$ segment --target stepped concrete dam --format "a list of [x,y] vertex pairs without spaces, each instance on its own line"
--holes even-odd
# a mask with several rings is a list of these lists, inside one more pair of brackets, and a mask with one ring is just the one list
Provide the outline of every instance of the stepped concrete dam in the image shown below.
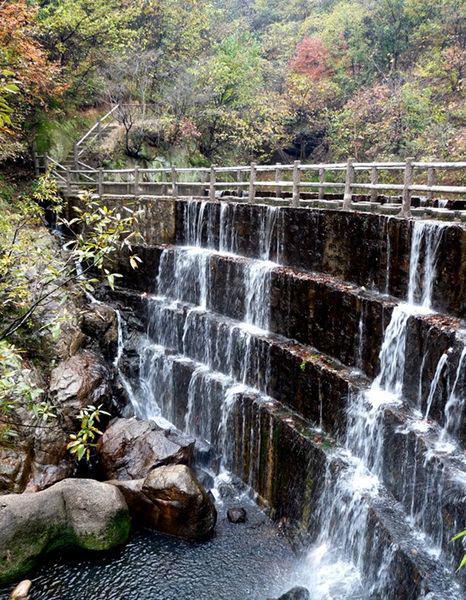
[[[321,208],[301,208],[218,199],[136,198],[127,204],[142,208],[141,241],[130,250],[143,260],[136,271],[122,255],[118,268],[124,283],[110,294],[121,325],[116,363],[128,402],[121,413],[167,424],[196,439],[198,457],[215,486],[225,479],[236,480],[292,541],[300,559],[291,583],[307,585],[313,599],[462,599],[466,593],[466,575],[456,569],[465,551],[460,542],[452,543],[451,538],[466,527],[466,230],[464,223]],[[233,599],[231,590],[217,596]]]
[[362,598],[464,598],[464,576],[454,573],[463,549],[449,541],[466,523],[465,405],[466,365],[466,231],[463,224],[330,210],[199,200],[149,200],[141,226],[145,243],[136,249],[143,261],[139,271],[125,271],[125,287],[114,295],[123,312],[130,306],[139,317],[137,329],[126,323],[127,337],[120,368],[126,382],[131,382],[134,411],[144,418],[160,416],[212,446],[217,457],[217,469],[232,472],[251,488],[259,504],[269,507],[274,519],[286,525],[319,563],[342,561],[358,572]]

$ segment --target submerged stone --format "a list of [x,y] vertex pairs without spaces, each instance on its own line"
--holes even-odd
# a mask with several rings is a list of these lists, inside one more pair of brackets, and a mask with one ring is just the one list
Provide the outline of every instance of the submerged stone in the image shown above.
[[245,523],[247,519],[247,514],[245,509],[241,507],[233,507],[227,510],[227,517],[230,522],[236,524],[241,523]]

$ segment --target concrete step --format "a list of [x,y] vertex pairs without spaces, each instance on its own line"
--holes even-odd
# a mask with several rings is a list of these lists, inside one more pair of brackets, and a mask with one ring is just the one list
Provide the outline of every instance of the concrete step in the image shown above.
[[[372,379],[379,371],[379,355],[386,328],[390,321],[396,299],[392,298],[348,284],[328,275],[304,272],[291,268],[272,265],[269,276],[269,295],[270,299],[269,328],[273,333],[313,348],[350,368],[358,369]],[[200,304],[200,288],[206,272],[206,307],[213,312],[240,321],[244,321],[247,308],[248,271],[256,263],[247,258],[208,251],[188,256],[186,248],[168,246],[136,247],[130,251],[139,255],[143,262],[137,271],[132,270],[123,256],[117,270],[124,276],[125,286],[151,293],[155,287],[159,269],[163,268],[165,281],[185,280],[185,285],[165,291],[175,299],[195,305]],[[407,322],[405,368],[403,396],[411,406],[424,412],[431,401],[430,416],[442,423],[465,342],[459,319],[433,313],[411,315]],[[431,384],[440,360],[446,352],[448,357],[434,394],[429,400]],[[175,257],[185,262],[185,272],[175,272]],[[466,424],[459,432],[466,444]]]
[[[413,220],[359,212],[283,207],[272,216],[265,205],[201,201],[177,200],[172,209],[175,214],[177,243],[181,245],[193,244],[193,240],[187,239],[187,232],[199,232],[198,245],[215,249],[220,247],[220,222],[232,232],[230,250],[237,254],[253,258],[261,257],[260,234],[268,220],[274,222],[270,238],[271,259],[283,265],[311,272],[326,273],[342,281],[349,282],[405,300],[407,293]],[[437,273],[433,291],[433,308],[437,311],[466,318],[466,226],[453,222],[443,228],[438,250]],[[189,224],[198,223],[202,211],[202,227],[193,229]],[[148,244],[157,243],[152,239],[145,239]],[[168,217],[169,209],[164,207]]]

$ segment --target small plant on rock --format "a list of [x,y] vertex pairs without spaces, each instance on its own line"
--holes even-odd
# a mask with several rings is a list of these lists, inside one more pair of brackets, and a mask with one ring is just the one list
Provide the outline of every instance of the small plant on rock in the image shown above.
[[84,457],[88,460],[90,459],[91,451],[96,445],[96,439],[97,435],[102,435],[102,431],[97,426],[102,415],[110,416],[110,414],[102,409],[102,405],[97,406],[89,405],[81,410],[77,417],[80,421],[80,429],[77,434],[71,434],[67,448],[80,462]]

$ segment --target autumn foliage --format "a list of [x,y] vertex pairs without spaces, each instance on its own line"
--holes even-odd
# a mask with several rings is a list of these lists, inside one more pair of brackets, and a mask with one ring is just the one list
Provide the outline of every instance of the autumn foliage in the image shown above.
[[291,70],[307,77],[314,81],[318,81],[325,76],[330,74],[330,68],[328,63],[329,59],[329,53],[322,40],[316,37],[306,37],[298,43],[295,54],[291,60],[289,65]]
[[60,71],[57,65],[50,61],[46,53],[35,38],[35,23],[38,10],[23,0],[0,2],[0,95],[4,118],[0,122],[0,140],[5,145],[0,152],[0,157],[10,152],[12,155],[24,147],[26,134],[27,121],[33,118],[35,111],[45,108],[52,97],[57,97],[64,90],[59,77]]
[[[179,161],[193,164],[250,160],[340,160],[351,154],[360,158],[460,158],[465,152],[464,101],[464,66],[466,62],[464,3],[459,0],[341,0],[323,1],[161,0],[0,0],[0,160],[24,155],[36,132],[44,148],[54,147],[53,136],[40,137],[43,125],[58,121],[63,129],[89,112],[105,111],[105,104],[130,101],[152,107],[152,117],[134,127],[122,152],[147,162],[162,157],[170,163],[177,154]],[[69,151],[57,142],[56,158]],[[124,154],[114,160],[125,161]]]

